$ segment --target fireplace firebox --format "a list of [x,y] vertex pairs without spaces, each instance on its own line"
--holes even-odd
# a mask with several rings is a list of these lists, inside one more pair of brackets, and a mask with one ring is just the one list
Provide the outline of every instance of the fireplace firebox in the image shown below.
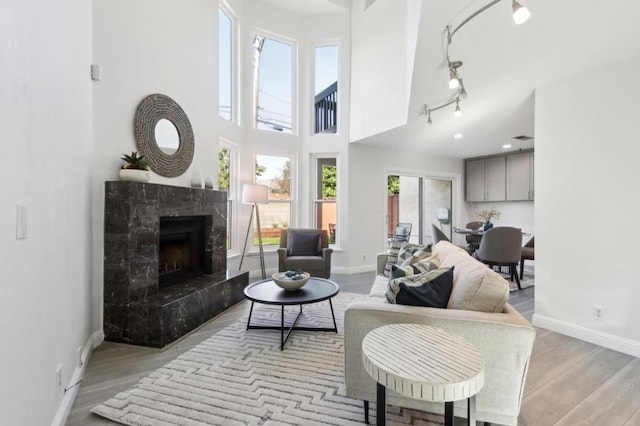
[[181,216],[177,217],[160,217],[159,248],[159,260],[158,265],[159,287],[161,288],[193,278],[211,270],[205,271],[205,218],[201,216]]

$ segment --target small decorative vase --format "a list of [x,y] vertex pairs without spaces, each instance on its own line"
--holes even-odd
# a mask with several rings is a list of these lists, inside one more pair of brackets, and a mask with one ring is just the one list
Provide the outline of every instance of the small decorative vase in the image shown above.
[[149,171],[145,170],[137,169],[120,169],[119,174],[120,179],[122,180],[145,183],[149,181],[151,176]]
[[493,228],[493,224],[491,222],[487,221],[484,223],[483,230],[485,232],[492,228]]

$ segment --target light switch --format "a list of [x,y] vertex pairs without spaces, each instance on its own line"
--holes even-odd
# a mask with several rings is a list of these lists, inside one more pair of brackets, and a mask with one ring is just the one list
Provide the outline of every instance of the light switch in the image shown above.
[[93,81],[100,81],[101,79],[101,66],[96,64],[92,64],[91,67],[91,77]]
[[18,204],[16,214],[16,239],[20,240],[22,239],[26,239],[27,235],[27,206]]

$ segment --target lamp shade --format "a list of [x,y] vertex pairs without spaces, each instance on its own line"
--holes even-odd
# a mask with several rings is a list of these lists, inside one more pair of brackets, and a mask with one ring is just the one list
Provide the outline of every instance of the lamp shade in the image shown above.
[[264,185],[256,184],[244,184],[242,194],[242,203],[247,204],[253,204],[257,203],[264,204],[268,203],[268,186]]

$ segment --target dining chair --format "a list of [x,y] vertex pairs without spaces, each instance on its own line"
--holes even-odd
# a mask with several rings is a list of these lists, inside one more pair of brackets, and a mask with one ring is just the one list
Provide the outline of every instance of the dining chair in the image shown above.
[[525,259],[531,260],[535,260],[534,249],[534,236],[532,236],[526,244],[522,248],[520,263],[520,276],[523,277],[524,263]]
[[408,242],[411,234],[412,227],[412,223],[398,223],[396,229],[395,233],[393,236],[393,240],[403,242]]
[[495,266],[508,266],[511,276],[511,280],[515,279],[518,288],[521,289],[520,279],[518,275],[517,264],[521,261],[522,245],[522,232],[520,228],[508,227],[494,227],[484,233],[478,249],[475,253],[475,258],[493,268]]
[[[471,255],[479,248],[480,242],[482,238],[482,235],[473,235],[469,234],[465,236],[468,246],[467,248]],[[483,222],[477,221],[473,221],[466,224],[465,227],[470,230],[478,230],[482,225],[483,227]]]

